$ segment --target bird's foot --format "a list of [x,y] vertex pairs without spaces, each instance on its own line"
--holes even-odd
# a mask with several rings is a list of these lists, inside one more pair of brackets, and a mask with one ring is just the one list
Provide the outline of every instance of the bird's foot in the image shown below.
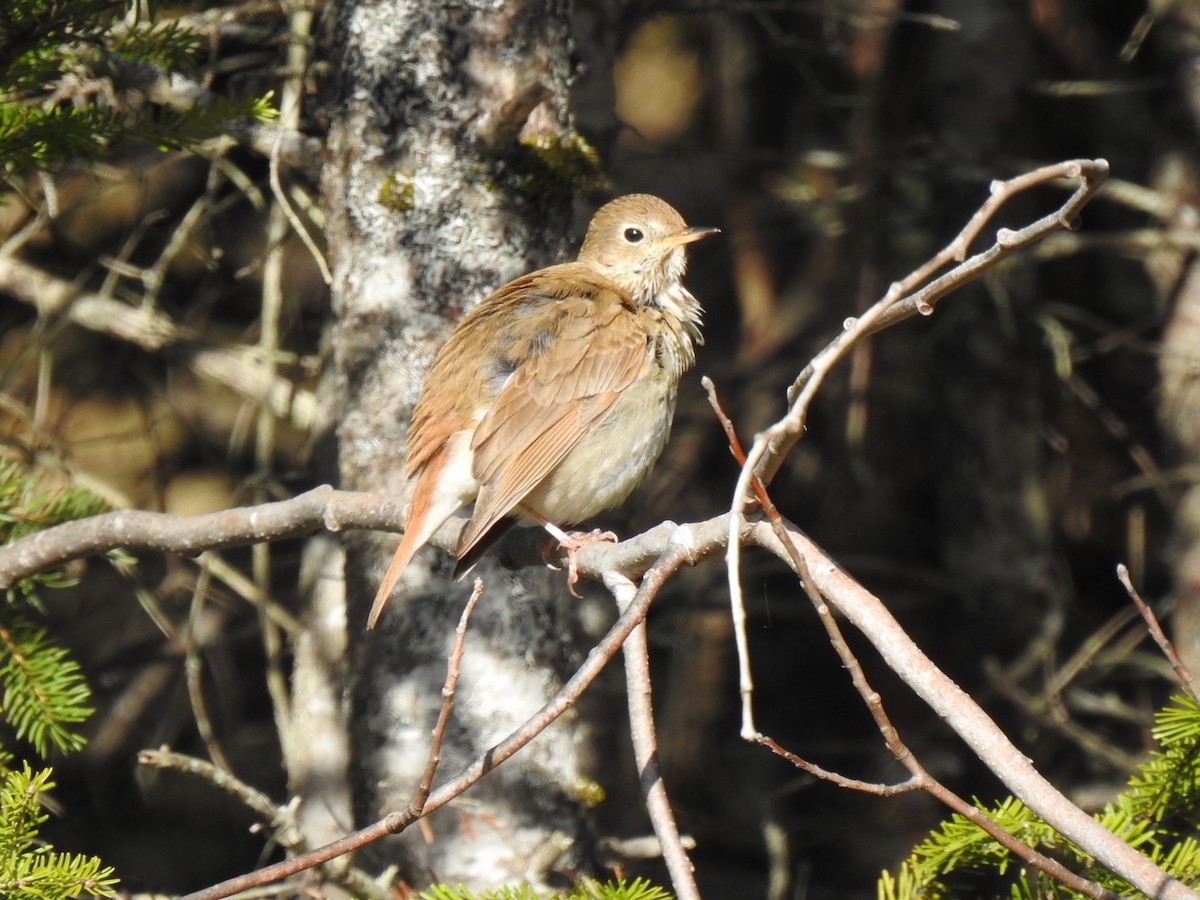
[[[595,529],[589,532],[574,532],[568,533],[550,523],[545,523],[543,527],[549,532],[558,546],[566,553],[568,565],[568,590],[574,598],[581,599],[580,595],[574,588],[579,579],[577,563],[577,551],[590,544],[601,542],[618,542],[618,536],[612,532]],[[553,568],[559,568],[551,563],[547,557],[547,565]],[[554,548],[548,543],[546,555]]]

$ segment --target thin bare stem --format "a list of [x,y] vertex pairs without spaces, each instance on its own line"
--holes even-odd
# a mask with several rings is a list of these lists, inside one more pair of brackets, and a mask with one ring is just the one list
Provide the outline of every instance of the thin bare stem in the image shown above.
[[1127,567],[1121,562],[1116,569],[1118,578],[1145,621],[1150,632],[1155,641],[1172,666],[1183,687],[1196,702],[1200,705],[1200,692],[1197,688],[1195,678],[1179,656],[1173,645],[1165,634],[1154,612],[1144,601],[1134,586]]
[[396,498],[382,495],[337,491],[328,486],[320,486],[288,500],[236,508],[198,516],[182,516],[138,510],[122,510],[57,525],[0,547],[0,589],[11,587],[19,578],[28,577],[82,557],[104,553],[119,548],[187,554],[309,534],[322,528],[336,533],[346,527],[398,530],[403,505]]
[[[912,775],[907,781],[893,785],[870,784],[826,770],[788,751],[767,736],[756,732],[747,739],[765,746],[803,770],[842,787],[884,796],[890,796],[918,789],[929,793],[977,825],[1017,857],[1074,890],[1097,900],[1115,900],[1116,895],[1069,870],[1064,865],[1029,846],[943,785],[927,771],[903,741],[886,712],[881,695],[870,686],[860,663],[842,634],[841,628],[810,574],[807,560],[789,536],[788,527],[770,498],[765,485],[756,475],[751,481],[751,488],[788,557],[835,650],[892,754]],[[731,451],[739,465],[744,465],[745,457],[730,419],[724,412],[712,383],[706,385],[710,401],[729,437]],[[747,708],[752,697],[746,697]]]
[[[813,358],[788,391],[789,408],[784,416],[754,439],[740,470],[730,507],[729,531],[725,554],[730,594],[736,616],[740,602],[740,550],[736,540],[741,512],[751,492],[751,481],[756,477],[768,486],[790,450],[804,433],[809,405],[826,377],[860,340],[917,314],[931,315],[941,299],[976,278],[1015,252],[1057,231],[1074,229],[1080,211],[1095,195],[1108,176],[1108,163],[1103,160],[1075,160],[1037,169],[1006,181],[992,182],[990,196],[950,244],[926,264],[893,285],[860,319],[847,319],[843,331]],[[967,249],[998,209],[1017,193],[1064,178],[1077,182],[1078,187],[1058,209],[1021,229],[999,229],[994,244],[987,250],[965,259]],[[742,737],[748,737],[755,732],[747,698],[751,685],[743,683]],[[908,293],[953,259],[963,259],[956,267],[913,293]],[[748,663],[742,661],[739,670],[748,673]]]
[[[789,541],[804,558],[815,589],[826,598],[874,645],[885,661],[975,752],[1016,796],[1053,827],[1138,890],[1157,898],[1197,898],[1196,892],[1172,878],[1074,804],[1043,777],[1026,757],[954,681],[934,666],[878,598],[874,597],[799,531],[788,524],[785,532]],[[778,542],[777,535],[764,523],[773,540],[763,544],[757,531],[755,540],[791,567],[792,553]]]
[[[138,764],[159,769],[175,771],[204,781],[232,796],[274,830],[274,840],[288,852],[303,852],[306,848],[304,838],[294,821],[294,811],[291,806],[279,807],[266,795],[235,777],[229,772],[200,759],[164,749],[143,750],[138,753]],[[393,894],[378,884],[365,872],[347,864],[322,866],[321,872],[324,876],[350,890],[354,895],[372,900],[391,900]]]
[[[643,798],[678,900],[699,900],[700,894],[694,876],[694,868],[679,832],[658,766],[657,743],[653,714],[649,654],[644,620],[636,626],[622,645],[632,740]],[[622,611],[631,602],[637,591],[633,582],[621,576],[612,576],[606,583]]]
[[440,751],[452,711],[464,648],[467,626],[471,615],[483,592],[483,581],[477,578],[474,582],[472,591],[455,630],[455,642],[448,661],[447,674],[442,690],[442,702],[438,718],[432,732],[429,757],[415,796],[410,803],[407,811],[415,819],[423,814],[440,760]]
[[217,739],[204,697],[203,684],[203,665],[201,655],[203,639],[204,608],[212,573],[207,569],[202,569],[199,573],[194,587],[187,628],[184,634],[185,657],[184,666],[185,680],[193,717],[198,731],[212,761],[218,768],[226,772],[232,772],[232,768]]
[[[458,796],[516,753],[577,702],[578,698],[619,651],[631,632],[643,619],[662,586],[681,566],[696,559],[694,548],[702,543],[695,533],[697,526],[675,526],[656,562],[646,571],[634,596],[604,637],[590,652],[578,670],[543,707],[503,740],[485,751],[455,777],[431,793],[424,807],[426,815]],[[183,900],[218,900],[263,883],[280,880],[305,869],[361,848],[385,836],[403,831],[415,820],[405,811],[391,813],[369,826],[343,838],[292,859],[187,895]],[[702,537],[719,545],[723,522],[713,519]]]

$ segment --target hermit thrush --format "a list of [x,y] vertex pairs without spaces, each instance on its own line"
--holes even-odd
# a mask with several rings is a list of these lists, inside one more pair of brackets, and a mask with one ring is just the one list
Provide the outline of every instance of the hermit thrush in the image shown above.
[[575,525],[623,501],[653,466],[668,439],[680,377],[694,362],[694,342],[701,342],[701,305],[681,283],[686,266],[685,245],[719,231],[715,228],[690,228],[675,209],[657,197],[634,193],[602,206],[592,219],[576,262],[549,267],[518,278],[487,297],[457,325],[429,368],[414,412],[403,466],[410,493],[403,537],[375,598],[367,625],[373,627],[404,567],[450,516],[473,502],[474,507],[457,543],[456,558],[470,561],[517,517],[541,523],[566,548],[573,567],[573,552],[592,536],[568,535],[557,526]]

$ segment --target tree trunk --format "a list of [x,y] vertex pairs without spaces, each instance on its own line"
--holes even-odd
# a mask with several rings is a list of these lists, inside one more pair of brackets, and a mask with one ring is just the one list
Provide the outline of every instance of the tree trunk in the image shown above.
[[[346,488],[401,491],[405,431],[424,372],[454,322],[491,290],[525,271],[566,258],[571,188],[531,174],[528,138],[561,135],[569,126],[567,103],[571,47],[566,5],[550,0],[497,4],[475,0],[451,5],[403,2],[348,2],[339,8],[331,58],[339,61],[323,186],[336,318],[330,400],[336,427],[337,476]],[[380,535],[348,541],[346,569],[352,763],[356,818],[365,822],[405,806],[416,790],[439,705],[453,631],[471,587],[449,581],[450,559],[441,551],[425,551],[414,561],[374,632],[365,631],[368,606],[398,537]],[[520,880],[552,882],[552,873],[587,868],[581,808],[573,793],[580,773],[575,726],[558,725],[473,791],[468,802],[432,815],[424,840],[415,828],[382,850],[408,883],[460,882],[479,887]],[[469,630],[453,719],[441,754],[440,781],[533,713],[561,682],[577,655],[571,607],[563,585],[541,572],[504,573],[488,560],[476,570],[487,586]]]

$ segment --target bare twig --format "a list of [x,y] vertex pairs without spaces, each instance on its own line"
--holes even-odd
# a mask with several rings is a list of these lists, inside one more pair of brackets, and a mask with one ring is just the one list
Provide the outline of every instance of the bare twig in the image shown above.
[[205,636],[202,632],[204,620],[204,606],[212,576],[209,568],[202,568],[194,586],[187,627],[183,635],[185,650],[184,675],[193,717],[202,740],[214,765],[222,771],[232,773],[232,768],[217,739],[204,697],[201,651]]
[[313,258],[326,285],[332,284],[332,274],[324,255],[290,203],[282,186],[279,172],[284,136],[298,131],[300,124],[300,109],[304,91],[303,79],[308,60],[313,12],[310,8],[293,9],[289,18],[287,74],[282,90],[280,127],[269,156],[269,180],[276,202],[269,225],[269,242],[273,247],[282,241],[283,233],[276,219],[277,214],[285,218]]
[[[910,779],[894,785],[871,784],[826,770],[784,749],[772,739],[758,732],[744,737],[765,746],[810,774],[843,787],[883,796],[890,796],[919,789],[931,794],[978,826],[1017,857],[1086,896],[1104,900],[1115,900],[1116,895],[1067,869],[1064,865],[1030,847],[942,784],[928,772],[902,740],[886,712],[881,696],[871,687],[856,656],[845,639],[829,606],[813,582],[806,560],[789,537],[787,525],[771,500],[763,482],[755,476],[750,484],[758,503],[764,510],[773,532],[786,552],[816,613],[844,667],[850,674],[852,683],[862,699],[893,756],[910,772]],[[723,411],[714,385],[705,379],[710,401],[729,438],[730,449],[739,465],[745,465],[745,457],[730,419]],[[751,697],[747,697],[744,704],[747,711]]]
[[[954,239],[929,262],[889,288],[885,296],[858,319],[848,319],[842,333],[817,354],[788,390],[789,408],[785,416],[756,437],[741,468],[730,507],[730,530],[726,550],[729,589],[736,619],[740,598],[740,554],[735,538],[738,518],[756,476],[767,486],[790,450],[803,435],[809,407],[822,381],[858,341],[919,313],[931,316],[938,302],[1015,252],[1058,230],[1073,230],[1080,211],[1091,200],[1107,178],[1108,164],[1103,160],[1076,160],[1047,166],[1003,182],[992,182],[991,195]],[[1000,229],[991,248],[965,259],[968,248],[999,208],[1019,192],[1065,177],[1080,185],[1057,210],[1018,230]],[[755,732],[748,704],[750,685],[743,682],[743,737]],[[955,258],[964,261],[914,293],[909,292]],[[748,673],[748,663],[741,663],[741,672]]]
[[[635,759],[645,805],[660,846],[678,900],[699,900],[700,894],[694,876],[694,869],[678,829],[658,766],[657,743],[652,706],[652,688],[646,627],[644,621],[635,627],[623,644],[627,697]],[[637,592],[634,583],[623,576],[613,575],[605,582],[622,611],[631,601]]]
[[[788,524],[787,538],[805,559],[814,588],[829,600],[876,648],[887,664],[968,744],[1012,792],[1044,820],[1138,890],[1157,898],[1196,898],[1198,894],[1170,876],[1084,812],[1047,781],[972,699],[928,659],[878,598],[872,595],[798,530]],[[791,553],[779,543],[767,523],[763,525],[772,538],[768,543],[757,529],[752,532],[756,545],[765,547],[791,567]]]
[[334,533],[347,528],[398,530],[402,510],[401,501],[388,496],[338,491],[323,485],[289,500],[195,516],[181,516],[137,510],[123,510],[65,523],[0,547],[0,589],[10,587],[15,581],[79,558],[119,548],[193,554],[208,550],[305,535],[323,528]]
[[892,797],[924,789],[924,785],[919,777],[911,776],[904,781],[890,784],[868,782],[848,777],[815,764],[786,749],[768,736],[760,733],[753,738],[754,742],[766,748],[799,769],[821,780],[846,788],[881,797]]
[[410,804],[407,811],[414,819],[423,815],[440,759],[440,751],[452,710],[464,647],[467,627],[470,617],[483,592],[483,581],[477,578],[474,582],[472,591],[455,630],[455,642],[447,665],[447,676],[442,689],[442,704],[432,734],[429,757],[416,794]]
[[[205,761],[163,748],[158,750],[141,750],[138,755],[140,765],[179,772],[205,781],[220,790],[233,796],[274,830],[274,839],[285,849],[291,852],[303,852],[306,848],[304,838],[294,823],[294,811],[291,806],[279,807],[269,797],[231,774]],[[359,896],[375,900],[391,900],[392,893],[379,885],[366,873],[359,869],[345,864],[322,866],[322,874]]]
[[[823,378],[857,341],[916,315],[932,315],[939,301],[1014,254],[1054,233],[1073,230],[1081,212],[1108,179],[1108,162],[1102,160],[1072,160],[1040,168],[1005,181],[992,182],[991,195],[953,240],[930,261],[890,287],[886,295],[860,319],[848,319],[846,329],[819,353],[798,377],[788,391],[789,414],[757,438],[748,454],[750,466],[768,485],[789,450],[801,436],[809,404],[816,390],[809,383]],[[1065,178],[1079,186],[1058,209],[1018,230],[1000,229],[991,247],[966,259],[967,250],[1001,206],[1018,194]],[[938,270],[956,259],[960,264],[918,290],[914,289]],[[740,478],[735,503],[746,494],[748,482]]]
[[1200,694],[1194,677],[1182,660],[1161,627],[1155,614],[1144,601],[1134,586],[1127,567],[1123,563],[1117,565],[1117,577],[1142,616],[1153,638],[1172,666],[1183,687],[1196,702],[1200,705]]
[[[742,703],[741,736],[745,739],[757,733],[753,718],[752,698],[754,687],[750,663],[749,645],[747,636],[745,603],[740,592],[731,593],[731,612],[739,669],[739,690]],[[727,442],[739,467],[744,465],[745,455],[733,424],[722,408],[713,381],[706,376],[701,379],[712,408],[725,433]],[[752,479],[751,486],[761,507],[770,503],[761,480],[757,477]]]
[[[617,653],[631,632],[644,618],[651,603],[663,585],[680,567],[697,559],[699,547],[709,546],[711,554],[719,548],[724,532],[724,520],[718,519],[700,525],[673,526],[664,541],[662,532],[656,530],[663,549],[655,564],[648,569],[632,599],[605,636],[591,651],[578,670],[541,709],[503,740],[486,750],[454,778],[433,792],[424,806],[427,814],[444,805],[484,777],[487,773],[510,758],[577,702],[578,698]],[[402,812],[396,812],[351,835],[288,861],[271,866],[251,875],[238,877],[187,896],[184,900],[217,900],[261,883],[259,875],[278,880],[366,845],[387,835],[401,832],[413,822]],[[591,568],[587,574],[596,577],[599,573]],[[584,549],[580,558],[593,556]]]
[[[269,210],[267,220],[267,252],[263,271],[259,337],[258,347],[267,378],[273,380],[278,376],[278,353],[281,345],[280,328],[284,306],[283,280],[285,263],[284,242],[290,224],[295,224],[302,233],[279,182],[278,165],[282,129],[269,161],[270,181],[276,201]],[[284,646],[278,629],[267,616],[267,606],[258,606],[261,637],[266,665],[265,679],[277,732],[281,736],[283,760],[286,767],[294,756],[288,740],[293,732],[291,698],[287,677],[284,671]],[[289,10],[287,65],[282,89],[280,123],[285,129],[294,130],[299,126],[303,91],[303,73],[307,62],[308,38],[312,20],[312,11],[299,6]],[[276,416],[265,405],[257,410],[254,451],[257,476],[262,486],[269,480],[276,454]],[[268,598],[271,594],[271,544],[257,542],[252,549],[252,570],[256,586]],[[260,487],[256,499],[260,501],[267,499],[265,490]]]

